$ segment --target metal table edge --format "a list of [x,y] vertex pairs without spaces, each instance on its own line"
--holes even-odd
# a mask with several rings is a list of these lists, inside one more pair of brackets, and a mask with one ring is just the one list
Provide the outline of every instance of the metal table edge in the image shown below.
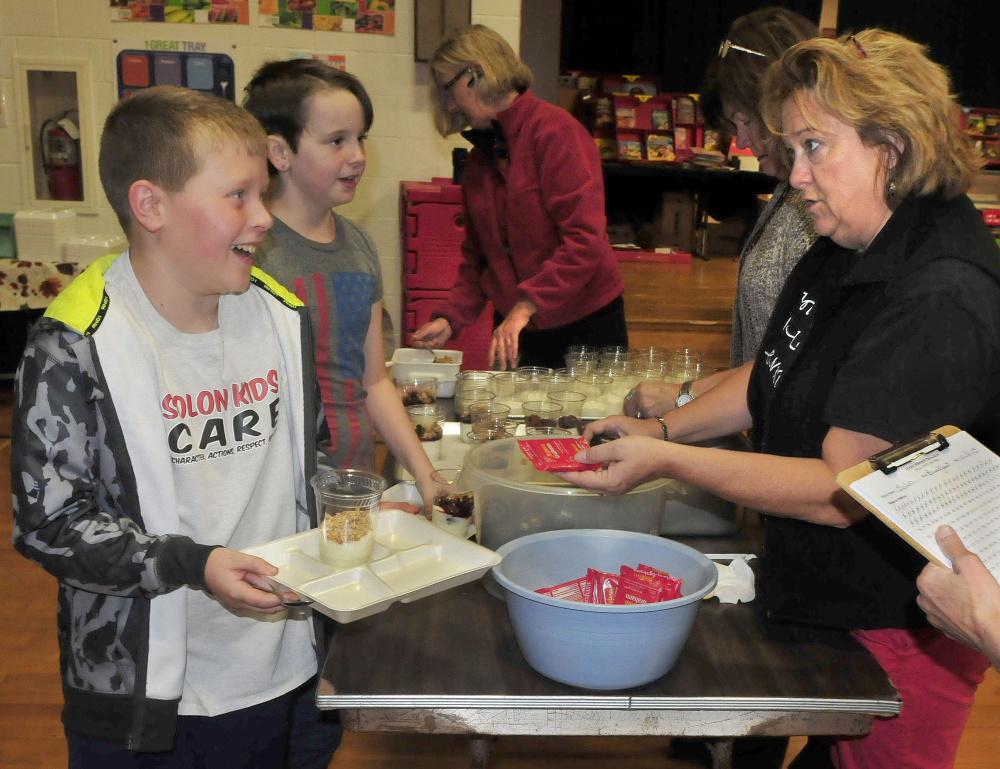
[[508,709],[545,710],[637,710],[786,712],[843,712],[890,716],[898,715],[902,704],[897,700],[788,698],[743,698],[719,697],[687,698],[610,696],[606,697],[506,697],[427,695],[321,695],[316,698],[317,706],[322,709],[400,709],[445,710],[469,708],[503,710]]

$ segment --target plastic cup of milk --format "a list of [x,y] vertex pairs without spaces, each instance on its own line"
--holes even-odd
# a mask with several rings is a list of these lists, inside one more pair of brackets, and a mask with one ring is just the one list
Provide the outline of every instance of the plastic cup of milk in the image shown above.
[[375,542],[375,534],[380,501],[387,484],[381,476],[361,470],[346,469],[320,471],[310,481],[316,497],[320,559],[332,567],[347,568],[365,564],[370,560]]

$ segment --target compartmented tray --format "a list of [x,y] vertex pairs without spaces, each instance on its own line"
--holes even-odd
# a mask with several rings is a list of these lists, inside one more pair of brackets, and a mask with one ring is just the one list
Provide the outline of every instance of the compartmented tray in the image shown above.
[[272,581],[312,602],[311,607],[341,623],[348,623],[383,611],[396,601],[409,602],[478,579],[502,559],[497,554],[468,540],[461,539],[437,527],[422,517],[391,509],[382,509],[379,514],[372,560],[367,565],[345,569],[328,566],[319,559],[319,533],[314,529],[250,548],[243,551],[262,558],[280,569]]

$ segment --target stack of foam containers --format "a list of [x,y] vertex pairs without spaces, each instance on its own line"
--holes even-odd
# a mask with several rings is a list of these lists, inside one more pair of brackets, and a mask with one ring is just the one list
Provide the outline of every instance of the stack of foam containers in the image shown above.
[[91,235],[79,235],[68,238],[65,247],[65,261],[75,263],[84,268],[96,259],[111,253],[118,254],[125,250],[127,243],[123,236],[114,237]]
[[22,261],[50,262],[57,263],[63,261],[64,246],[68,239],[76,234],[77,222],[76,212],[70,209],[50,210],[41,209],[17,211],[14,216],[14,224],[16,247],[18,259]]
[[[453,184],[450,179],[435,178],[428,182],[402,181],[400,187],[403,270],[402,280],[403,318],[403,343],[408,345],[413,332],[431,319],[431,313],[446,300],[457,278],[459,266],[462,260],[461,249],[464,233],[460,186]],[[475,323],[466,328],[455,338],[448,341],[445,348],[463,351],[463,369],[485,369],[492,330],[493,305],[489,302]]]

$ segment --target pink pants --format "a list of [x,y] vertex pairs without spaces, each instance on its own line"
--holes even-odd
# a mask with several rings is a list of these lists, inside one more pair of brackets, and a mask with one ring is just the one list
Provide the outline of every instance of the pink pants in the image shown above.
[[853,636],[874,655],[899,693],[902,703],[902,713],[896,718],[876,718],[871,732],[863,737],[838,739],[832,750],[832,761],[838,769],[948,769],[952,766],[977,687],[982,682],[989,663],[983,655],[933,629],[882,629],[851,632]]

